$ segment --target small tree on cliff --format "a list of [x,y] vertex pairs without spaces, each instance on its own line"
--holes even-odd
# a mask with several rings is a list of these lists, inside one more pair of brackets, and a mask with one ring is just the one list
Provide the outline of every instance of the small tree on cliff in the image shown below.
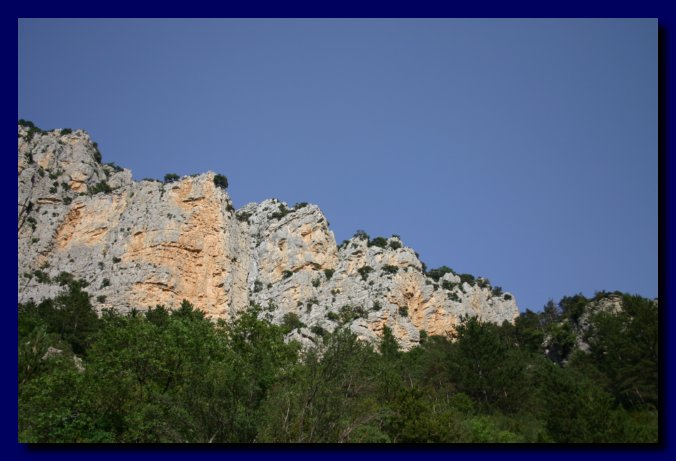
[[226,176],[220,174],[216,174],[213,180],[215,185],[223,189],[227,189],[228,187],[228,181]]

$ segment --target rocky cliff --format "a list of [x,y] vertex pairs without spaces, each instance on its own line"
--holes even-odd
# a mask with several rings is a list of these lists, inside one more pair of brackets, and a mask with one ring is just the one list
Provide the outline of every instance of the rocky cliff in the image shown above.
[[229,318],[252,303],[262,306],[272,320],[279,323],[296,315],[300,321],[291,336],[306,342],[344,322],[359,336],[370,341],[380,336],[385,326],[390,327],[404,349],[419,342],[421,331],[436,335],[451,331],[461,316],[470,314],[492,322],[513,321],[519,312],[512,294],[496,292],[486,280],[462,277],[452,272],[428,274],[414,251],[404,245],[398,237],[371,239],[362,233],[338,246],[321,209],[311,204],[288,205],[274,199],[234,209],[227,192],[216,184],[214,172],[186,177],[167,183],[151,180],[133,181],[130,171],[111,164],[102,164],[98,148],[84,131],[58,130],[44,132],[25,122],[18,126],[18,194],[19,302],[55,296],[63,288],[59,285],[70,275],[88,282],[96,308],[143,309],[160,304],[175,308],[185,298],[213,318]]

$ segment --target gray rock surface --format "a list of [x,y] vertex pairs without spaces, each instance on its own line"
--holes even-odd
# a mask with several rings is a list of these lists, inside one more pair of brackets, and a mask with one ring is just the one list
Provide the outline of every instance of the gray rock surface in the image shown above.
[[19,302],[56,296],[62,288],[51,280],[64,271],[88,282],[97,309],[112,307],[124,311],[134,308],[144,309],[160,304],[176,308],[184,298],[205,311],[212,318],[230,318],[253,302],[263,307],[273,321],[280,323],[286,314],[295,313],[306,326],[289,334],[304,343],[317,342],[320,329],[331,331],[344,322],[363,340],[376,340],[387,325],[405,350],[418,343],[422,329],[429,334],[447,334],[464,314],[492,322],[513,321],[519,312],[512,294],[493,295],[490,286],[462,283],[457,274],[447,273],[437,282],[426,275],[415,252],[393,235],[383,248],[356,236],[338,247],[324,215],[316,205],[303,204],[293,207],[274,199],[248,204],[235,211],[227,193],[214,185],[214,172],[182,178],[176,182],[132,181],[131,171],[97,162],[97,147],[81,129],[61,136],[60,129],[36,134],[19,125],[18,156],[18,176]]

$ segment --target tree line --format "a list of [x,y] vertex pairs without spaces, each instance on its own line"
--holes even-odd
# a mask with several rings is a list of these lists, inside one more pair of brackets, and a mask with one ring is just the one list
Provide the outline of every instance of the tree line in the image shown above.
[[[549,303],[541,313],[527,311],[510,324],[497,325],[465,317],[451,336],[422,336],[421,344],[408,351],[401,351],[391,331],[386,327],[378,344],[363,343],[345,326],[324,334],[312,348],[284,340],[290,327],[271,323],[260,308],[253,306],[232,320],[212,322],[186,300],[176,310],[161,306],[145,311],[96,313],[82,284],[72,279],[59,296],[38,303],[19,304],[19,441],[24,442],[177,442],[216,443],[287,442],[313,443],[372,442],[380,443],[585,442],[658,442],[658,342],[656,302],[634,295],[601,293],[593,300],[577,295]],[[623,308],[618,312],[589,310],[590,303],[612,295],[620,297]]]

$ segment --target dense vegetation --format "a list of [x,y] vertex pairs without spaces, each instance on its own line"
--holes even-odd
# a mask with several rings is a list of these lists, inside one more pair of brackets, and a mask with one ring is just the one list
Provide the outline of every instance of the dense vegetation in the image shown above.
[[[297,317],[287,316],[281,326],[270,323],[262,310],[254,306],[229,322],[213,323],[186,301],[176,311],[159,306],[144,313],[135,310],[125,314],[108,311],[97,317],[81,282],[64,277],[64,293],[52,300],[19,305],[19,440],[26,442],[591,442],[655,442],[657,438],[657,307],[652,301],[622,294],[624,308],[620,313],[588,313],[589,300],[579,295],[548,304],[542,313],[526,312],[513,325],[481,323],[474,318],[465,319],[452,337],[423,336],[421,345],[403,353],[388,328],[379,344],[371,345],[361,342],[344,327],[330,333],[317,326],[311,327],[321,338],[315,348],[304,350],[295,342],[285,342],[285,334],[303,325]],[[575,346],[579,339],[589,345],[586,353]]]

